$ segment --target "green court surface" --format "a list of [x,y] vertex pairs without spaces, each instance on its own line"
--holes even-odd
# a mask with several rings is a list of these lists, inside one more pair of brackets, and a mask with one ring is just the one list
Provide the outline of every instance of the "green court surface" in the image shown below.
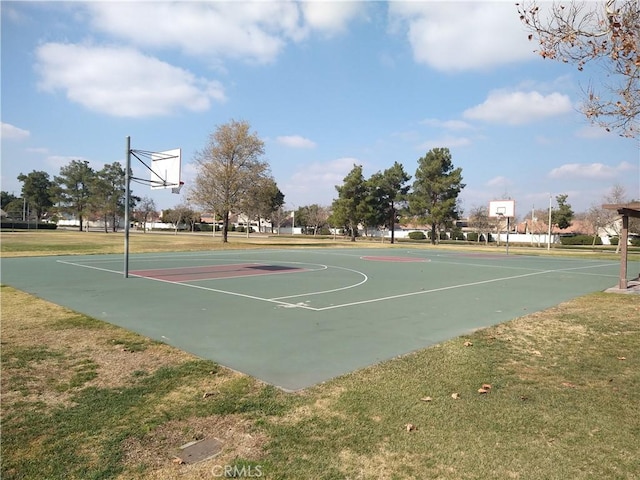
[[289,249],[130,255],[128,279],[124,277],[124,257],[120,255],[9,258],[1,259],[2,283],[168,344],[288,390],[298,390],[375,363],[420,349],[471,331],[535,312],[575,297],[614,286],[618,280],[619,260],[610,261],[495,254],[491,255],[414,249],[371,250],[341,249]]

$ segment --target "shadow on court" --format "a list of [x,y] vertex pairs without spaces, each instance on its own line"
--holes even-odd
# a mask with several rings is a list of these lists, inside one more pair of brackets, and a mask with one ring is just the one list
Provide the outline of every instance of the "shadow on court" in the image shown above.
[[124,278],[122,255],[10,258],[1,260],[2,283],[93,317],[120,326],[255,377],[286,390],[299,390],[372,364],[420,349],[471,331],[535,312],[587,293],[604,290],[615,284],[620,263],[615,259],[609,262],[562,258],[495,255],[467,255],[420,249],[366,250],[337,249],[305,250],[260,250],[130,255],[130,278]]

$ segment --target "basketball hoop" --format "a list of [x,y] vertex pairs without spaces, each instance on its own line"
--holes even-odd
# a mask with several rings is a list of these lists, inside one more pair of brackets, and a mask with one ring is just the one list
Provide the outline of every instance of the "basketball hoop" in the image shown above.
[[184,183],[183,181],[180,181],[178,186],[176,187],[172,187],[171,189],[171,193],[174,194],[179,194],[182,187],[183,187]]

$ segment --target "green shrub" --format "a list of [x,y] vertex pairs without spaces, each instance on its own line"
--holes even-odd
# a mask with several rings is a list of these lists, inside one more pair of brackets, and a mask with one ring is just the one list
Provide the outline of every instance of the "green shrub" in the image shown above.
[[425,240],[426,238],[425,234],[421,231],[411,231],[413,232],[409,232],[408,237],[412,240]]
[[[594,237],[590,235],[574,235],[576,236],[561,237],[560,239],[562,245],[585,245],[589,246],[594,244]],[[602,245],[602,241],[599,237],[595,237],[595,245]]]
[[0,223],[0,228],[5,229],[10,229],[25,230],[29,229],[34,230],[38,229],[41,230],[53,230],[57,229],[57,224],[53,223],[41,223],[29,222],[20,220],[2,219]]
[[615,236],[614,237],[610,237],[610,244],[616,246],[619,244],[619,237]]
[[[469,232],[467,235],[466,240],[472,242],[484,242],[486,241],[485,236],[484,234],[479,234],[476,232]],[[489,242],[493,242],[493,237],[489,233]]]
[[638,247],[640,247],[640,237],[635,237],[631,238],[631,246]]
[[478,233],[476,232],[471,232],[467,233],[467,238],[466,236],[467,241],[473,242],[477,242],[478,240]]
[[464,236],[461,229],[457,228],[455,228],[451,233],[451,239],[454,240],[465,240]]

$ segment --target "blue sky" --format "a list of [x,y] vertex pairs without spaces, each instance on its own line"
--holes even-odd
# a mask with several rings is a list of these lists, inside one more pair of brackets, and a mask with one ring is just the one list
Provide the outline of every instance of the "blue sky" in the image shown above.
[[[399,161],[413,177],[418,159],[433,147],[449,147],[454,165],[463,169],[462,208],[466,211],[495,199],[514,198],[518,217],[549,204],[549,195],[565,194],[577,213],[599,203],[616,183],[624,187],[629,198],[640,198],[640,158],[638,142],[591,126],[578,111],[583,92],[590,83],[598,85],[602,71],[579,72],[572,66],[539,58],[520,23],[514,2],[174,2],[1,2],[2,27],[2,190],[20,195],[19,174],[43,170],[54,176],[73,159],[88,160],[95,169],[125,158],[125,138],[131,135],[132,149],[160,151],[181,147],[186,188],[197,173],[191,160],[217,126],[234,119],[248,121],[265,143],[266,159],[289,208],[312,204],[330,205],[342,180],[355,164],[362,165],[366,177]],[[133,183],[133,194],[153,198],[158,208],[171,208],[186,198]],[[136,159],[131,163],[136,176],[148,176]]]

